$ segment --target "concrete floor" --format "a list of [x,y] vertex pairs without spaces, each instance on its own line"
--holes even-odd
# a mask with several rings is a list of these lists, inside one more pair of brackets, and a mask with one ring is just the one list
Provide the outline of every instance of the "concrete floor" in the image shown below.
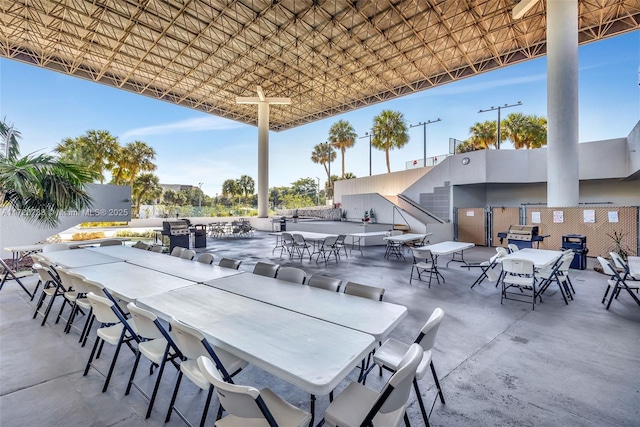
[[[471,290],[470,285],[479,273],[478,269],[467,270],[454,263],[445,269],[446,256],[439,259],[447,284],[408,283],[411,262],[383,259],[384,247],[366,247],[363,256],[356,253],[338,263],[328,264],[279,258],[279,252],[272,254],[275,238],[259,231],[253,238],[210,240],[206,251],[215,254],[216,262],[222,257],[242,259],[241,270],[251,271],[256,261],[264,261],[301,267],[309,274],[321,274],[386,288],[385,300],[409,307],[409,314],[391,336],[410,343],[435,307],[441,307],[446,313],[437,338],[433,359],[446,397],[446,405],[436,402],[430,420],[432,426],[639,426],[640,415],[640,308],[624,293],[607,311],[600,302],[606,285],[606,277],[592,270],[593,258],[587,270],[570,272],[576,291],[575,299],[567,307],[554,286],[533,312],[529,304],[507,301],[501,306],[499,292],[492,283],[485,282]],[[91,348],[79,347],[77,331],[65,336],[52,315],[45,327],[40,327],[40,320],[31,320],[34,304],[16,284],[8,283],[0,293],[0,426],[183,426],[177,415],[166,425],[164,418],[176,376],[175,368],[167,366],[151,418],[144,420],[147,403],[137,390],[123,396],[133,360],[133,354],[124,348],[120,355],[115,374],[107,393],[100,393],[104,379],[93,369],[86,377],[81,376]],[[305,409],[309,408],[308,394],[254,367],[250,366],[236,377],[236,382],[271,388],[288,401]],[[206,396],[185,379],[178,402],[194,423],[198,421]],[[478,247],[464,252],[468,261],[484,261],[494,253],[495,249]],[[428,374],[420,383],[425,402],[432,402],[436,391]],[[413,394],[407,411],[414,426],[423,425]],[[389,376],[379,378],[375,371],[368,377],[367,386],[378,390]],[[149,387],[156,376],[148,377],[145,363],[138,373],[139,382]],[[328,396],[319,396],[317,406],[319,418],[328,404]],[[113,349],[106,347],[99,364],[108,366]],[[214,397],[207,425],[213,425],[218,400]],[[358,376],[355,370],[339,389]],[[36,280],[27,278],[26,283],[33,289]]]

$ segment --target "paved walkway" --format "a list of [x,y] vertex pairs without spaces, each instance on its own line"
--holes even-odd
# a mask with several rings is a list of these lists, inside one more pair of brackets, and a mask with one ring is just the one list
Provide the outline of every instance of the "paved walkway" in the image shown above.
[[[241,270],[251,271],[257,260],[301,267],[309,273],[326,275],[386,288],[385,300],[409,307],[409,314],[392,336],[410,343],[435,307],[441,307],[446,314],[438,335],[434,358],[446,399],[446,406],[436,402],[431,419],[432,426],[495,426],[504,425],[533,426],[612,426],[637,425],[640,417],[640,310],[629,297],[622,294],[608,312],[600,302],[606,286],[606,277],[592,270],[594,259],[589,259],[589,270],[570,272],[577,294],[567,307],[553,285],[533,312],[529,304],[507,301],[501,306],[498,288],[486,281],[471,290],[470,285],[480,273],[478,269],[467,270],[454,263],[441,270],[447,284],[408,283],[411,261],[385,260],[383,247],[368,247],[363,256],[356,253],[337,264],[279,258],[279,250],[272,254],[275,238],[259,231],[253,238],[208,240],[208,248],[197,250],[214,253],[217,262],[222,257],[242,259]],[[53,315],[44,327],[31,318],[34,305],[17,285],[10,283],[0,292],[0,426],[40,425],[53,426],[182,426],[182,422],[175,416],[168,425],[163,422],[176,374],[171,366],[167,367],[151,419],[145,420],[146,401],[134,389],[128,397],[123,394],[134,357],[123,348],[109,391],[100,394],[103,378],[92,370],[86,378],[81,375],[91,348],[79,348],[76,331],[64,336]],[[308,410],[308,395],[252,366],[237,377],[237,382],[270,387],[291,403]],[[179,402],[196,424],[206,396],[184,380]],[[487,260],[495,249],[478,247],[464,252],[469,262]],[[426,402],[433,401],[436,392],[428,374],[420,383]],[[422,425],[417,403],[412,396],[408,413],[414,426]],[[388,374],[381,381],[374,370],[366,383],[371,388],[380,388]],[[320,414],[328,404],[328,396],[320,396],[317,404]],[[214,398],[208,426],[213,424],[218,400]],[[108,364],[112,350],[105,347],[105,356],[98,362]],[[444,265],[448,258],[442,256],[439,264]],[[29,279],[28,283],[32,288],[36,281]],[[356,379],[356,371],[348,379]]]

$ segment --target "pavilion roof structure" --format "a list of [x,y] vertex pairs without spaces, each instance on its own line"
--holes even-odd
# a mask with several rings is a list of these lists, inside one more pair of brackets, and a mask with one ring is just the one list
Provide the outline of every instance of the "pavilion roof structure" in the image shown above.
[[[236,104],[236,96],[252,96],[260,84],[267,96],[290,97],[293,103],[272,109],[270,119],[271,130],[283,130],[541,56],[546,52],[546,1],[540,1],[520,20],[512,18],[513,0],[379,0],[375,1],[313,0],[1,0],[0,5],[0,55],[9,58],[249,124],[257,124],[255,105]],[[640,29],[640,3],[636,0],[579,0],[579,43],[583,44]]]

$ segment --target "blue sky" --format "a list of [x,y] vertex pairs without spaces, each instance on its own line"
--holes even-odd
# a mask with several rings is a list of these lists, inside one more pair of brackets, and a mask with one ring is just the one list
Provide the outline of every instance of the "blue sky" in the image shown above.
[[[202,181],[204,192],[212,196],[219,193],[223,180],[247,174],[257,180],[257,128],[149,98],[14,61],[0,58],[0,116],[15,124],[23,136],[21,144],[23,154],[38,150],[49,151],[64,138],[78,136],[91,129],[104,129],[119,137],[121,144],[140,139],[154,147],[157,153],[157,173],[162,183],[197,184]],[[400,110],[410,124],[441,118],[442,122],[427,125],[427,157],[448,153],[448,138],[467,139],[469,127],[479,121],[497,119],[497,112],[477,113],[481,109],[520,102],[524,105],[503,110],[503,115],[513,112],[546,116],[546,57],[530,61],[281,132],[270,132],[270,186],[285,186],[302,177],[320,178],[322,186],[327,177],[322,166],[310,162],[310,156],[314,145],[325,141],[331,125],[339,119],[349,120],[360,136],[369,130],[374,116],[384,109]],[[579,94],[580,142],[626,137],[640,118],[640,31],[579,47]],[[391,152],[391,171],[403,170],[407,161],[423,158],[423,127],[410,128],[410,142],[402,149]],[[368,139],[364,138],[346,153],[346,171],[362,177],[369,174],[369,154]],[[373,150],[373,174],[386,173],[384,151]],[[332,173],[339,174],[340,156],[332,165]],[[266,96],[282,96],[275,93]]]

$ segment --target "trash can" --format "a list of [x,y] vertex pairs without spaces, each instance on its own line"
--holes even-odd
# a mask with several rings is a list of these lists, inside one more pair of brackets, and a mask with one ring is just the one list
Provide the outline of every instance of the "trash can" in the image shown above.
[[281,232],[286,231],[286,219],[285,217],[281,217],[279,222],[280,224],[280,230]]
[[205,248],[206,246],[206,230],[202,229],[198,229],[194,230],[194,247],[197,248]]
[[569,268],[582,270],[586,269],[586,259],[588,251],[586,244],[586,236],[582,235],[573,234],[569,235],[562,235],[562,250],[568,250],[570,249],[574,251],[574,258]]

